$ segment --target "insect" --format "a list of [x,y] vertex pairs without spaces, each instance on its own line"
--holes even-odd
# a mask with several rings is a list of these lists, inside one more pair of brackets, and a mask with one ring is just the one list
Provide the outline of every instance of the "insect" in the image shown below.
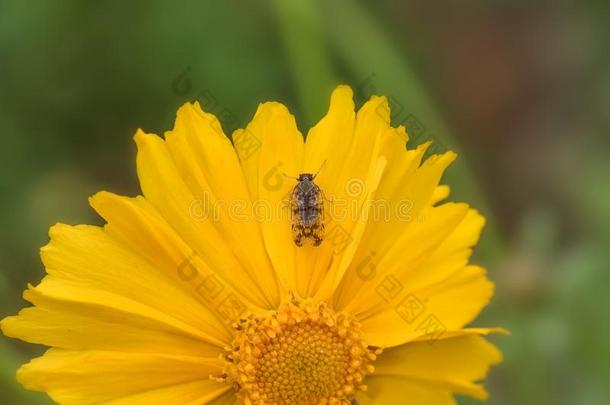
[[325,163],[324,161],[316,174],[308,173],[302,173],[297,177],[286,176],[297,181],[297,183],[290,194],[290,207],[292,215],[292,233],[294,243],[299,247],[303,246],[304,241],[309,240],[313,241],[313,246],[318,246],[322,243],[324,235],[324,196],[322,190],[314,181]]

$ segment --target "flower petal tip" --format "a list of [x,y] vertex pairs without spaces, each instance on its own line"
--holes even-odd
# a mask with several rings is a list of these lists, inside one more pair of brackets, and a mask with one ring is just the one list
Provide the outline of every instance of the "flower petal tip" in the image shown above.
[[139,149],[143,148],[147,142],[156,137],[156,135],[147,133],[142,129],[138,128],[133,138],[138,148]]
[[351,87],[349,85],[345,84],[339,84],[333,91],[331,95],[331,102],[335,100],[333,99],[340,98],[353,99],[353,91]]

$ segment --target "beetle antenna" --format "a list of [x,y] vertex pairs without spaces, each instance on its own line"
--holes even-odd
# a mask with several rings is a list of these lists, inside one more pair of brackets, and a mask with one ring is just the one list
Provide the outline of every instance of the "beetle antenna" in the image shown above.
[[317,173],[313,176],[314,180],[321,171],[325,165],[326,164],[326,160],[324,160],[319,168],[317,172]]
[[284,177],[291,179],[298,180],[298,177],[290,176],[285,173],[283,173]]

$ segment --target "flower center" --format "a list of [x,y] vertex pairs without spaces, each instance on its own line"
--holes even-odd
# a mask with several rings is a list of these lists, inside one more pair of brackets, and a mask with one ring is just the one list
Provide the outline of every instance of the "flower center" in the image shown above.
[[225,356],[227,364],[222,380],[232,382],[246,404],[309,404],[348,403],[356,391],[367,389],[362,383],[364,376],[375,371],[371,364],[382,350],[366,346],[361,337],[359,324],[346,314],[333,312],[323,303],[316,305],[309,301],[299,303],[294,299],[266,317],[252,316],[239,322],[235,327],[238,331],[232,346]]

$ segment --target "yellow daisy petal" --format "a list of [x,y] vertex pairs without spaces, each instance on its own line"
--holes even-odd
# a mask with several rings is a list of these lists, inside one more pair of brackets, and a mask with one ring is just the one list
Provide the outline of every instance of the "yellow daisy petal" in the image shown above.
[[329,237],[317,253],[312,276],[306,296],[315,295],[317,299],[328,300],[342,277],[354,254],[366,227],[368,203],[374,195],[386,167],[386,158],[380,154],[389,126],[389,116],[387,112],[387,99],[383,97],[372,97],[357,113],[354,131],[344,165],[336,174],[337,180],[335,187],[328,192],[330,216],[328,226]]
[[[354,131],[356,114],[354,110],[353,91],[347,86],[340,86],[332,93],[328,111],[325,117],[308,132],[305,147],[304,172],[317,173],[316,182],[324,192],[323,200],[325,205],[331,205],[335,189],[339,180],[336,174],[342,172],[350,149]],[[296,270],[296,291],[302,296],[311,296],[316,283],[323,276],[321,273],[324,269],[325,264],[316,265],[316,261],[320,258],[320,262],[327,263],[334,251],[342,250],[341,243],[338,239],[334,245],[317,247],[305,246],[297,251]],[[337,238],[341,238],[344,234],[340,228],[334,229],[330,227],[327,232],[336,232]],[[330,214],[327,207],[326,216]]]
[[230,390],[224,394],[206,403],[206,404],[213,405],[239,405],[244,403],[235,395],[235,393],[231,390]]
[[[371,284],[375,285],[385,278],[399,271],[403,272],[411,268],[419,261],[428,258],[461,221],[465,217],[468,207],[464,204],[457,204],[451,203],[435,209],[427,221],[414,221],[410,223],[397,239],[391,242],[392,246],[380,253],[373,249],[369,250],[363,245],[357,258],[351,263],[351,267],[342,282],[341,289],[336,296],[342,299],[337,302],[337,306],[357,310],[372,303],[364,302],[360,299],[355,299],[363,288],[367,289],[369,294],[376,295],[375,303],[384,298],[370,290]],[[367,256],[376,268],[371,276],[365,275],[360,267],[362,263],[367,261]]]
[[216,117],[202,111],[198,103],[186,104],[179,109],[173,130],[165,134],[166,144],[180,174],[191,191],[197,198],[191,208],[191,214],[198,220],[211,222],[231,249],[240,263],[251,277],[257,286],[264,286],[264,293],[273,307],[279,305],[279,291],[276,276],[265,250],[260,229],[254,221],[235,219],[236,209],[252,205],[236,151],[229,140],[222,131]]
[[338,181],[336,173],[340,173],[345,165],[352,141],[356,116],[352,90],[347,86],[339,86],[332,93],[327,114],[308,132],[305,147],[304,172],[315,173],[322,168],[316,181],[323,190],[334,190]]
[[290,192],[295,184],[285,176],[295,176],[302,171],[302,166],[304,143],[303,138],[296,125],[295,119],[282,104],[269,102],[260,105],[254,117],[245,130],[233,137],[253,136],[260,141],[260,148],[251,156],[240,155],[243,171],[254,203],[253,212],[256,220],[260,223],[267,252],[283,283],[293,289],[295,285],[295,245],[285,241],[292,241],[290,212],[288,205]]
[[[120,329],[122,319],[132,319],[151,329],[165,328],[165,335],[180,332],[190,340],[198,339],[221,347],[231,336],[224,324],[191,296],[180,285],[152,267],[135,254],[111,238],[100,228],[89,226],[72,227],[60,224],[50,229],[51,242],[41,250],[41,255],[49,274],[40,285],[27,291],[24,296],[39,307],[24,311],[23,316],[9,319],[2,323],[6,333],[19,334],[21,338],[34,336],[27,331],[36,332],[36,342],[50,344],[46,339],[61,339],[54,324],[59,321],[63,324],[70,319],[83,318],[86,313],[99,315],[96,320],[105,319],[105,323],[114,324]],[[113,343],[100,340],[85,323],[78,328],[83,334],[101,343]],[[43,314],[47,314],[47,328],[37,328],[31,323],[33,319],[45,320]],[[79,347],[97,347],[83,345],[81,336],[71,342]],[[74,308],[71,303],[83,304],[82,310],[76,312],[66,311]],[[164,284],[163,301],[157,287]]]
[[43,356],[23,366],[18,373],[18,379],[28,389],[47,392],[58,403],[79,405],[105,403],[138,403],[143,404],[188,403],[194,401],[210,400],[219,396],[230,388],[209,380],[207,376],[220,370],[223,364],[216,359],[151,353],[146,354],[97,351],[73,351],[58,349],[51,349]]
[[[149,308],[148,312],[156,311],[160,315],[168,315],[184,324],[205,331],[213,327],[219,331],[223,330],[222,323],[205,308],[191,295],[186,292],[182,283],[174,277],[170,278],[162,272],[155,268],[111,237],[101,228],[89,226],[79,226],[75,227],[59,224],[50,229],[51,242],[41,249],[41,256],[49,275],[34,291],[43,295],[75,300],[92,301],[95,294],[112,294],[116,299],[106,301],[106,305],[119,307],[120,300],[142,306],[143,310]],[[81,293],[79,298],[70,292],[65,292],[61,289],[79,289],[88,293]],[[164,284],[164,299],[160,300],[160,294],[156,286]],[[225,339],[230,336],[225,333],[217,336]],[[98,301],[104,302],[101,296]]]
[[162,350],[167,354],[190,355],[198,355],[206,357],[215,357],[221,349],[217,344],[207,343],[192,335],[170,327],[165,324],[127,314],[123,312],[91,306],[85,307],[58,301],[39,299],[35,301],[37,306],[21,310],[18,316],[6,317],[0,324],[3,333],[7,336],[21,339],[27,342],[74,350],[93,349],[123,352],[156,353]]
[[[418,338],[427,337],[432,340],[437,339],[449,330],[458,329],[471,322],[488,302],[493,292],[494,285],[488,280],[484,269],[474,266],[468,266],[450,278],[440,283],[430,286],[410,289],[399,296],[392,305],[382,305],[366,313],[361,313],[359,317],[367,341],[375,345],[386,347],[398,345]],[[382,284],[382,289],[387,289],[389,284]],[[394,284],[388,287],[393,288]]]
[[[397,243],[392,257],[392,251],[378,262],[372,270],[361,265],[355,268],[351,288],[358,286],[359,299],[351,301],[349,309],[360,314],[364,329],[370,332],[369,339],[382,346],[400,344],[424,334],[426,322],[438,324],[438,328],[443,330],[460,328],[472,320],[488,302],[493,292],[493,284],[488,281],[484,270],[474,266],[466,267],[471,253],[471,247],[478,239],[484,220],[476,211],[467,209],[464,204],[446,204],[438,207],[429,208],[426,214],[429,220],[414,225],[402,236],[406,239]],[[442,303],[460,296],[450,307],[445,308]],[[400,268],[405,263],[409,263],[408,267]]]
[[469,328],[465,328],[445,331],[442,335],[436,336],[439,338],[432,341],[430,341],[430,336],[424,335],[414,340],[415,342],[424,341],[429,343],[433,343],[438,340],[447,339],[464,336],[476,335],[483,336],[487,336],[492,334],[496,334],[505,336],[509,336],[510,332],[503,328],[496,327],[494,328],[484,328],[473,327]]
[[491,366],[500,362],[502,357],[499,351],[482,337],[474,335],[468,335],[439,340],[434,342],[416,342],[407,344],[387,350],[376,360],[376,376],[398,376],[442,390],[470,396],[482,400],[487,399],[487,393],[481,385],[476,383],[486,376]]
[[220,404],[225,395],[235,396],[228,387],[206,379],[200,379],[196,381],[169,386],[165,386],[135,394],[119,399],[106,402],[107,405],[146,405],[155,404],[162,405],[171,403],[191,405],[212,404]]
[[[100,192],[90,199],[91,204],[108,223],[105,228],[107,232],[136,251],[150,263],[154,263],[160,270],[179,283],[180,287],[187,290],[223,321],[232,321],[248,309],[256,312],[263,309],[254,303],[258,298],[244,281],[243,274],[234,268],[222,268],[212,267],[190,246],[180,238],[167,223],[145,199],[121,197],[107,192]],[[227,312],[222,310],[223,304],[228,300],[238,303],[244,308],[234,315],[228,316]]]
[[432,197],[432,204],[434,205],[444,200],[449,196],[450,192],[450,187],[446,185],[439,185],[435,190]]
[[[250,278],[248,269],[241,264],[210,219],[202,220],[193,214],[193,206],[198,203],[198,197],[191,192],[180,175],[166,144],[162,139],[154,135],[149,135],[139,131],[135,137],[138,148],[138,175],[144,195],[176,231],[210,267],[219,269],[226,268],[230,269],[230,273],[242,278],[241,285]],[[265,287],[252,283],[248,288],[257,297],[251,297],[258,306],[265,307],[271,306],[270,297],[265,296]],[[209,252],[216,252],[212,256]]]
[[458,405],[449,390],[439,390],[424,384],[404,378],[392,376],[384,376],[380,377],[372,377],[367,380],[367,391],[356,396],[359,405],[380,405],[393,404],[397,401],[405,405]]

